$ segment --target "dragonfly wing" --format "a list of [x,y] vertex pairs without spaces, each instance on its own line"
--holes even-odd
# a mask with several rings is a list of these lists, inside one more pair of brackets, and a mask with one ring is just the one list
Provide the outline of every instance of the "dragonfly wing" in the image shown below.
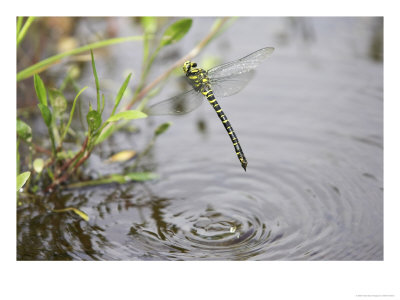
[[268,48],[263,48],[256,51],[240,59],[220,65],[213,68],[208,71],[208,75],[210,79],[215,79],[225,77],[230,77],[234,75],[248,72],[256,68],[259,64],[273,53],[274,49],[273,47],[266,47]]
[[218,97],[226,97],[237,93],[245,87],[252,78],[254,74],[254,70],[250,70],[247,72],[219,78],[210,79],[211,87],[215,96]]
[[176,96],[155,104],[149,107],[145,112],[149,115],[180,115],[188,113],[194,110],[202,104],[204,100],[202,94],[192,89],[192,90]]
[[208,76],[212,87],[216,96],[219,97],[224,97],[232,95],[244,88],[251,79],[255,68],[264,60],[271,55],[274,50],[272,47],[267,47],[256,51],[242,58],[235,61],[226,63],[213,68],[208,71]]

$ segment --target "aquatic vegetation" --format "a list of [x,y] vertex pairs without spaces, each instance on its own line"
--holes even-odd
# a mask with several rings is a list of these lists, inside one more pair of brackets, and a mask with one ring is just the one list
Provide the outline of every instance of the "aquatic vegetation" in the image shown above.
[[[117,130],[121,130],[130,121],[148,117],[143,111],[148,100],[156,95],[160,88],[159,86],[176,68],[181,66],[182,62],[195,56],[215,37],[225,29],[224,25],[228,24],[227,19],[218,19],[208,35],[188,54],[181,58],[151,83],[147,84],[149,72],[153,66],[156,58],[164,47],[179,42],[189,31],[193,21],[188,18],[181,19],[168,26],[158,41],[155,36],[156,31],[160,30],[158,18],[144,17],[139,20],[143,29],[143,35],[138,36],[115,38],[88,44],[44,59],[22,70],[17,73],[17,81],[26,80],[33,80],[37,101],[37,106],[47,130],[49,144],[47,148],[35,143],[35,133],[27,122],[17,117],[17,174],[18,182],[17,190],[23,189],[25,193],[50,192],[65,187],[82,187],[96,184],[117,183],[125,183],[131,181],[142,181],[157,178],[156,174],[150,172],[136,171],[140,158],[144,156],[155,143],[155,139],[169,127],[171,123],[163,123],[156,129],[153,137],[142,152],[136,151],[136,159],[132,167],[124,174],[112,174],[103,178],[89,179],[82,179],[82,169],[94,150]],[[94,49],[130,41],[143,41],[143,53],[142,70],[138,83],[131,100],[126,107],[120,109],[120,103],[127,90],[133,73],[127,75],[113,101],[113,109],[108,116],[104,110],[106,101],[110,101],[101,91],[99,76],[96,67]],[[96,92],[96,100],[92,103],[84,104],[85,92],[88,86],[81,88],[76,82],[72,82],[70,74],[66,74],[66,78],[59,88],[52,88],[46,85],[39,74],[59,62],[61,58],[90,51],[92,68]],[[17,48],[25,37],[29,34],[28,30],[38,18],[28,18],[23,26],[23,18],[19,17],[17,21]],[[88,105],[89,110],[86,115],[86,124],[82,124],[83,128],[73,128],[72,124],[76,110],[83,105]],[[65,86],[69,83],[73,84],[76,94],[72,102],[64,94]],[[19,146],[21,141],[28,146],[28,152],[22,160],[19,154]],[[71,140],[75,146],[75,150],[71,150]],[[137,105],[137,109],[131,109],[133,105]]]

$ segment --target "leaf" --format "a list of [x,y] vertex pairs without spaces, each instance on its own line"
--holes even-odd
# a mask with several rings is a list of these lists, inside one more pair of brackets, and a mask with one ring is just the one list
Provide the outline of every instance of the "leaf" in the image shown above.
[[17,29],[16,31],[17,35],[17,39],[19,34],[19,33],[22,27],[23,19],[24,18],[20,16],[18,17],[17,18]]
[[124,162],[129,160],[135,156],[136,155],[136,151],[130,150],[123,150],[113,155],[107,159],[107,162],[111,163],[114,162]]
[[64,96],[62,92],[56,89],[49,89],[49,95],[51,103],[54,113],[59,115],[66,111],[67,107],[67,101]]
[[[35,19],[37,17],[28,17],[28,18],[23,27],[19,31],[17,27],[17,48],[18,46],[24,38],[28,30],[32,23]],[[23,24],[19,24],[18,27],[19,27]]]
[[126,183],[130,181],[144,181],[151,180],[159,178],[159,175],[155,173],[147,172],[138,172],[136,173],[129,173],[124,175],[118,174],[112,174],[106,177],[88,181],[82,181],[70,184],[66,187],[71,188],[77,188],[97,185],[101,185],[113,183],[117,183],[122,184]]
[[102,120],[100,113],[96,110],[93,110],[89,111],[86,117],[89,128],[92,132],[96,130],[101,126]]
[[163,46],[169,45],[178,41],[184,37],[191,27],[192,23],[192,19],[186,18],[187,19],[183,19],[179,20],[168,27],[164,33],[163,37],[160,44],[160,47],[165,47]]
[[17,176],[17,192],[22,188],[30,176],[31,173],[28,171],[23,173],[22,173]]
[[100,90],[99,81],[96,69],[94,57],[92,49],[90,49],[91,57],[92,66],[93,72],[95,79],[96,90],[97,96],[97,109],[100,113]]
[[72,211],[80,217],[87,222],[88,222],[90,218],[89,217],[87,214],[80,210],[76,208],[72,207],[66,207],[68,208],[60,209],[53,209],[53,212],[63,212]]
[[44,167],[44,160],[42,158],[38,158],[34,160],[33,165],[34,170],[38,173],[41,173]]
[[113,116],[120,102],[125,91],[127,87],[132,74],[133,73],[130,73],[125,80],[120,89],[117,95],[114,106],[113,110],[111,114],[111,116]]
[[96,84],[97,103],[97,111],[100,112],[100,88],[99,77],[97,76],[96,65],[94,61],[93,51],[94,50],[90,49],[90,55],[92,59],[92,66],[94,78],[94,80]]
[[158,126],[155,131],[155,135],[158,136],[162,134],[169,128],[172,123],[170,122],[166,122],[168,123],[164,123]]
[[26,141],[30,143],[32,139],[32,130],[30,126],[21,120],[17,119],[17,136]]
[[106,128],[102,130],[100,136],[97,138],[95,143],[96,145],[99,144],[109,137],[111,134],[115,132],[118,128],[115,124],[109,124],[109,125],[105,127]]
[[78,99],[78,98],[83,91],[88,87],[86,86],[80,90],[76,96],[73,102],[72,108],[70,114],[69,120],[66,127],[65,128],[64,132],[61,138],[61,141],[64,140],[65,137],[71,124],[75,109],[76,103]]
[[41,103],[39,103],[38,106],[40,110],[44,121],[47,127],[49,127],[51,125],[52,115],[50,109],[45,105]]
[[39,75],[35,74],[34,77],[34,85],[37,97],[38,97],[39,103],[47,107],[47,99],[46,90],[43,82]]
[[139,181],[146,181],[155,179],[159,178],[159,175],[155,173],[149,172],[134,172],[126,174],[124,176],[128,182],[128,180]]
[[106,122],[114,122],[120,120],[129,120],[142,118],[146,118],[147,116],[146,114],[140,111],[136,110],[130,110],[126,111],[123,111],[116,114],[110,117]]
[[143,39],[143,36],[131,36],[127,37],[119,37],[106,40],[103,40],[93,43],[65,52],[49,57],[35,64],[30,66],[25,69],[18,72],[17,75],[17,81],[25,79],[35,74],[43,71],[47,69],[54,64],[59,63],[63,58],[81,53],[89,50],[108,46],[120,43],[132,41],[139,41]]

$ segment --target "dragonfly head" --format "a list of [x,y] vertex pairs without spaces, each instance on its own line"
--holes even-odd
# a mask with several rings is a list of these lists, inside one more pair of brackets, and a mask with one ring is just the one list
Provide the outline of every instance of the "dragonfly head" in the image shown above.
[[193,66],[194,68],[197,67],[197,63],[194,63],[190,61],[186,61],[183,65],[183,70],[186,74],[189,70],[190,72],[190,70]]

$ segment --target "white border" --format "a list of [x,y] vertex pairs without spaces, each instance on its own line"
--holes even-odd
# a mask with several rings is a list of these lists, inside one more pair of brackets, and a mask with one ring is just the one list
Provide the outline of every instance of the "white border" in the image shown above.
[[[1,185],[8,193],[2,192],[1,239],[1,289],[2,299],[180,299],[364,299],[355,295],[396,295],[388,299],[400,299],[399,283],[395,278],[399,268],[398,222],[399,204],[398,190],[399,154],[399,78],[399,59],[398,30],[400,26],[396,1],[350,1],[238,1],[211,1],[207,0],[191,1],[150,1],[146,3],[135,1],[72,1],[63,2],[47,1],[18,1],[14,3],[3,3],[1,21],[3,43],[1,76],[2,98],[2,152]],[[17,15],[178,15],[197,15],[289,16],[293,15],[312,16],[385,16],[385,22],[385,191],[385,262],[84,262],[16,262],[15,219],[15,145],[15,113],[8,113],[15,110],[15,73],[15,19]]]

